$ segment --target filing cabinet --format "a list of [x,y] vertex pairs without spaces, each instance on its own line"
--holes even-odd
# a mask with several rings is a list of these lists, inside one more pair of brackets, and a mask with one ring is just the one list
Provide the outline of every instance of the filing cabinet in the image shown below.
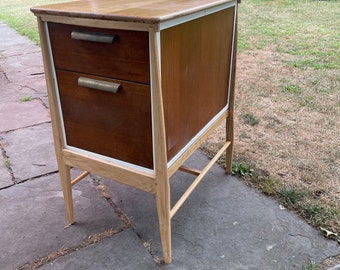
[[[233,115],[236,43],[237,35],[237,1],[231,0],[144,1],[128,0],[107,1],[95,0],[91,1],[77,1],[32,8],[32,12],[37,16],[49,98],[56,154],[69,224],[74,223],[72,187],[90,172],[94,173],[154,194],[157,208],[165,263],[171,263],[171,219],[219,157],[226,151],[226,172],[231,172],[233,140]],[[185,167],[182,165],[222,121],[226,121],[226,141],[213,159],[201,170]],[[196,175],[195,180],[175,205],[170,206],[170,178],[178,169]],[[85,172],[73,180],[70,176],[70,167],[82,168]]]

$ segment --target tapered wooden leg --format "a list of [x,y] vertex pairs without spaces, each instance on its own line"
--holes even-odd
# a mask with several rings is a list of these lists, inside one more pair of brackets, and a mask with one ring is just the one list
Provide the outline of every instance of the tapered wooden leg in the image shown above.
[[70,171],[70,167],[65,165],[59,165],[59,171],[61,184],[64,197],[64,199],[68,223],[70,225],[74,223],[74,211],[73,204],[72,191],[71,178]]
[[229,146],[226,150],[226,172],[228,173],[232,173],[232,169],[233,151],[234,133],[234,129],[233,116],[231,115],[232,116],[228,116],[226,120],[226,141],[230,141],[230,145]]
[[[237,43],[238,29],[237,31],[238,25],[238,15],[236,12],[236,19],[234,28],[233,47],[232,71],[231,85],[229,101],[229,115],[226,120],[226,140],[230,142],[230,146],[227,148],[226,153],[226,172],[228,173],[232,173],[233,148],[234,144],[234,112],[235,90],[236,73],[237,55]],[[242,1],[238,0],[238,4]]]
[[170,187],[168,179],[162,179],[158,181],[156,197],[156,202],[160,229],[160,233],[163,251],[164,260],[166,264],[170,264],[172,260],[171,243],[171,229],[170,206]]

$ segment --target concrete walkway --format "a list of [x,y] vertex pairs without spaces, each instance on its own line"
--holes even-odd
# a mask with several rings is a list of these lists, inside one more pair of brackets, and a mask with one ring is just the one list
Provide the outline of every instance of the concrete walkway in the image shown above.
[[[182,269],[275,270],[306,269],[310,262],[320,263],[327,258],[340,254],[340,247],[333,241],[328,241],[316,230],[272,200],[247,187],[237,178],[226,175],[221,167],[215,165],[189,199],[172,220],[172,236],[173,264],[163,266],[155,202],[151,195],[95,175],[89,176],[73,187],[76,224],[67,228],[64,206],[54,152],[45,84],[40,49],[0,21],[0,228],[0,269],[32,269],[37,266],[44,270],[57,269],[129,269],[133,270],[172,269]],[[190,175],[178,172],[171,181],[173,201],[177,199],[192,179]],[[197,151],[187,163],[196,168],[203,167],[208,158]],[[26,96],[32,97],[31,101],[19,102]],[[74,176],[80,172],[74,169]]]

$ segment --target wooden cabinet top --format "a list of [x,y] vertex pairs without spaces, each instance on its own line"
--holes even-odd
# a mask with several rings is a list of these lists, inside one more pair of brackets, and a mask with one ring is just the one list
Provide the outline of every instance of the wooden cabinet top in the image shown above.
[[31,11],[36,15],[53,15],[70,17],[87,18],[121,21],[145,23],[157,23],[177,18],[207,9],[212,8],[231,2],[235,2],[235,0],[81,0],[79,1],[75,1],[31,8]]

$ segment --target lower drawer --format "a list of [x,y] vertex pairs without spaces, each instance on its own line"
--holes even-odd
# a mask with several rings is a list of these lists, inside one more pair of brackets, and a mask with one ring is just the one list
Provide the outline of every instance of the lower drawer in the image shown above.
[[[67,144],[82,149],[151,169],[153,168],[152,147],[151,112],[150,87],[149,85],[140,84],[88,75],[72,72],[60,70],[56,70],[58,85]],[[118,83],[120,87],[117,93],[112,93],[81,86],[78,85],[78,78],[83,77],[97,80]]]

